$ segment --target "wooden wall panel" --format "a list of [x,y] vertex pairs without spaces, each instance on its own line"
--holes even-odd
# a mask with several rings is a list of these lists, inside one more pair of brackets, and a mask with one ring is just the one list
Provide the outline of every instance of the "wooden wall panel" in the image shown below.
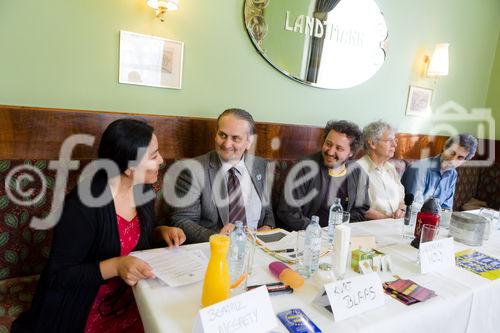
[[[213,149],[213,139],[215,134],[216,120],[212,119],[103,112],[11,106],[0,106],[0,159],[57,159],[61,145],[68,136],[75,134],[91,134],[97,138],[92,147],[81,145],[74,149],[73,159],[90,159],[95,158],[100,136],[108,124],[117,119],[124,117],[144,119],[155,128],[155,133],[159,139],[160,151],[165,158],[176,159],[196,156]],[[256,154],[269,159],[295,159],[314,152],[320,148],[322,141],[322,128],[312,126],[269,123],[257,123]],[[425,135],[419,135],[400,133],[398,137],[398,145],[395,156],[397,158],[420,159],[423,151],[427,155],[436,155],[442,150],[446,137],[440,136],[432,137]],[[500,142],[496,141],[496,152],[500,152]]]
[[[109,123],[119,118],[128,117],[142,119],[146,121],[155,128],[155,133],[159,140],[160,150],[165,158],[176,159],[195,156],[205,153],[213,148],[216,125],[216,119],[211,119],[146,115],[78,110],[67,110],[10,106],[0,106],[0,159],[22,159],[26,158],[39,159],[56,159],[59,155],[60,146],[67,137],[74,134],[89,134],[97,137],[93,147],[81,145],[74,150],[73,158],[78,159],[95,158],[97,149],[99,137]],[[316,127],[308,126],[262,123],[258,123],[257,128],[257,140],[256,153],[267,158],[275,158],[294,159],[317,149],[320,139],[321,129]],[[277,143],[273,138],[279,138]]]

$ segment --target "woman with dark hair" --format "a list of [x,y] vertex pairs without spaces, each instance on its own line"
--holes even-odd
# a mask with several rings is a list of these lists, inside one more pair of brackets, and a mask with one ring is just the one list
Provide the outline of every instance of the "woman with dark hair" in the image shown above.
[[[145,262],[128,254],[132,251],[151,248],[155,240],[165,240],[169,246],[181,244],[186,238],[181,229],[164,226],[155,226],[153,200],[143,203],[139,199],[139,194],[144,194],[157,179],[159,167],[163,160],[158,150],[158,142],[152,127],[141,121],[130,119],[120,119],[110,124],[102,135],[98,153],[99,161],[111,161],[118,174],[107,175],[102,170],[87,182],[83,181],[66,196],[61,219],[54,229],[51,251],[47,265],[42,273],[31,308],[20,316],[12,325],[12,332],[143,332],[143,326],[130,288],[140,280],[154,277],[151,267]],[[99,205],[90,205],[81,194],[83,186],[88,186],[86,193],[91,193],[94,198],[109,198],[108,202],[103,202]]]

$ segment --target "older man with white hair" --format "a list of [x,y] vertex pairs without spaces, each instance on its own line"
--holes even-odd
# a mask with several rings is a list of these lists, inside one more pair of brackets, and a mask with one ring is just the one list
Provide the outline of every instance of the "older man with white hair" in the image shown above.
[[399,218],[403,217],[405,212],[404,200],[404,188],[401,183],[399,175],[393,165],[388,162],[394,155],[397,144],[396,131],[390,124],[380,120],[369,124],[363,130],[363,135],[365,154],[358,162],[369,176],[369,188],[370,208],[366,213],[366,218],[369,220],[389,218]]

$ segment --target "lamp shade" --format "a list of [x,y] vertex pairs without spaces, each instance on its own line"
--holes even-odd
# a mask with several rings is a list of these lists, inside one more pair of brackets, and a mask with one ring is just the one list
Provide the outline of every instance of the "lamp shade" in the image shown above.
[[157,9],[162,8],[166,8],[167,10],[171,10],[173,11],[178,10],[178,4],[179,0],[147,0],[147,5],[152,8]]
[[443,43],[441,44],[437,44],[431,58],[430,58],[428,67],[427,72],[427,76],[444,76],[448,75],[449,67],[449,43]]
[[169,0],[167,1],[166,2],[166,6],[168,10],[172,10],[173,11],[178,10],[178,4],[179,0]]

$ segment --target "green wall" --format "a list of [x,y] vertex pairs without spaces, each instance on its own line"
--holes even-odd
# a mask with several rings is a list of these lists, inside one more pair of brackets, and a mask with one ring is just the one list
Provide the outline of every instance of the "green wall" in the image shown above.
[[[487,107],[491,108],[495,118],[498,120],[500,120],[500,33],[497,45],[496,55],[491,75],[489,90],[487,101]],[[496,135],[497,139],[500,139],[500,122],[496,125]]]
[[288,69],[289,72],[296,77],[300,77],[303,59],[303,53],[299,52],[290,52],[293,50],[303,48],[306,40],[306,35],[297,33],[290,32],[284,33],[285,29],[284,25],[285,19],[284,8],[290,11],[289,23],[293,28],[295,19],[299,14],[308,14],[309,10],[309,3],[301,0],[287,0],[287,4],[285,7],[282,3],[275,1],[271,1],[268,6],[264,9],[266,21],[271,22],[279,22],[282,24],[268,24],[268,33],[262,42],[262,47],[272,58],[275,65],[282,69]]
[[[0,104],[4,104],[174,115],[214,117],[224,109],[233,106],[246,108],[259,121],[322,125],[330,118],[342,118],[355,121],[362,125],[374,119],[384,118],[400,125],[402,132],[429,133],[430,120],[404,116],[409,84],[416,84],[434,88],[434,108],[451,99],[468,108],[485,106],[499,30],[500,14],[500,0],[422,0],[418,1],[376,0],[385,15],[389,32],[388,56],[383,67],[372,79],[357,87],[338,91],[313,88],[295,82],[277,71],[258,54],[247,35],[242,21],[243,0],[204,1],[180,0],[180,11],[167,14],[167,22],[161,23],[145,5],[145,0],[70,1],[66,0],[24,1],[0,0]],[[119,32],[123,30],[160,36],[185,42],[183,90],[176,90],[118,84]],[[435,81],[418,78],[418,65],[423,54],[431,51],[438,42],[450,42],[450,76]],[[498,89],[498,76],[493,75],[492,85]],[[490,88],[490,100],[498,105],[498,96],[493,96]],[[463,128],[473,130],[475,126],[464,124]]]

